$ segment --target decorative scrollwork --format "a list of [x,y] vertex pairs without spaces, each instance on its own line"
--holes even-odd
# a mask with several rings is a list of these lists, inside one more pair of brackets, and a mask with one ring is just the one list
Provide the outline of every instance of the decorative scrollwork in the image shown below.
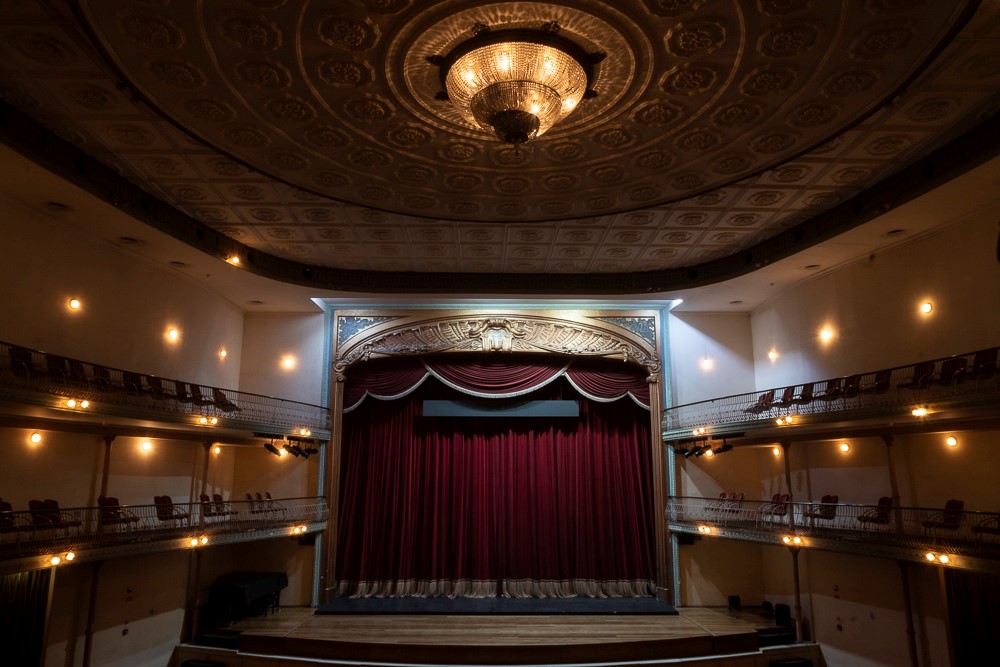
[[339,350],[334,365],[334,372],[342,373],[353,364],[379,357],[404,356],[448,352],[546,352],[560,355],[616,358],[643,366],[652,377],[658,373],[660,365],[652,349],[648,351],[612,330],[589,324],[543,316],[462,316],[451,318],[429,320],[381,331]]

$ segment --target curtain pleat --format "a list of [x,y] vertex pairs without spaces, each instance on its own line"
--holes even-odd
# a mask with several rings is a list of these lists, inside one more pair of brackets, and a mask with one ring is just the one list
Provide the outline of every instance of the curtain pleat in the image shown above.
[[[337,573],[339,596],[524,596],[537,597],[650,595],[654,573],[648,414],[630,402],[608,403],[581,401],[580,419],[422,418],[421,406],[424,399],[454,397],[453,390],[432,380],[398,401],[368,401],[344,419]],[[538,392],[541,398],[559,395],[561,380]]]

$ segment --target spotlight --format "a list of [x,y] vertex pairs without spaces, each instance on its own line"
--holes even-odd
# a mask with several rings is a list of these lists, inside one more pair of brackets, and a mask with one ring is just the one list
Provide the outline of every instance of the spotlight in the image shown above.
[[319,454],[319,449],[314,447],[310,447],[306,449],[305,448],[304,453],[307,455]]
[[275,447],[273,443],[265,443],[263,446],[265,450],[272,454],[276,456],[280,456],[279,449]]
[[691,457],[691,456],[697,454],[695,453],[699,451],[699,448],[696,447],[683,451],[683,455],[686,459]]
[[285,445],[285,449],[293,455],[297,457],[303,455],[304,452],[298,446],[293,444]]
[[716,448],[712,451],[716,454],[720,454],[728,452],[732,450],[734,446],[725,443],[719,447]]
[[706,451],[709,447],[698,447],[696,448],[695,449],[695,456],[698,457],[702,456]]

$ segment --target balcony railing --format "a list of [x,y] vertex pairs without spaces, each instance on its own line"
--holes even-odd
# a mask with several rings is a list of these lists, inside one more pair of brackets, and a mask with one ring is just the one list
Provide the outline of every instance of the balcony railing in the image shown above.
[[997,364],[999,347],[894,368],[734,395],[674,407],[663,411],[663,440],[678,440],[691,437],[694,429],[709,427],[713,434],[720,435],[765,426],[774,426],[777,417],[806,417],[809,423],[908,414],[915,405],[973,409],[996,405],[1000,400],[1000,375]]
[[0,342],[0,397],[26,403],[67,410],[66,401],[89,402],[87,412],[178,423],[197,424],[201,418],[214,419],[222,426],[277,435],[287,435],[303,428],[310,430],[314,439],[329,439],[329,410],[321,406],[161,377],[113,368]]
[[[951,564],[981,570],[1000,571],[1000,514],[968,511],[946,511],[941,509],[836,503],[758,501],[717,499],[694,497],[677,497],[669,499],[665,517],[673,530],[777,544],[925,560],[928,554],[949,554]],[[799,543],[783,541],[789,539],[799,538]]]
[[108,505],[92,507],[0,512],[0,570],[20,569],[46,566],[45,556],[71,553],[83,560],[99,557],[194,547],[190,540],[197,540],[200,547],[203,536],[212,544],[263,539],[284,534],[296,534],[321,529],[328,516],[328,506],[325,497],[304,497],[258,501],[229,501],[150,505]]

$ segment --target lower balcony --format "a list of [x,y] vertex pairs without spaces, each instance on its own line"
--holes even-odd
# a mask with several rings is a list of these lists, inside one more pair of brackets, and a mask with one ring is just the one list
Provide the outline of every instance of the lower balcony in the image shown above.
[[329,510],[324,496],[256,501],[215,501],[178,504],[133,505],[125,506],[103,502],[100,507],[56,508],[0,512],[0,572],[12,572],[50,567],[71,561],[80,562],[162,551],[198,548],[214,545],[244,542],[287,536],[305,536],[325,528]]
[[836,503],[751,501],[728,497],[724,498],[675,497],[670,499],[664,515],[672,532],[707,537],[720,537],[804,549],[808,548],[911,561],[1000,574],[1000,514],[962,511],[954,505],[945,509],[897,507],[886,497],[877,506]]

